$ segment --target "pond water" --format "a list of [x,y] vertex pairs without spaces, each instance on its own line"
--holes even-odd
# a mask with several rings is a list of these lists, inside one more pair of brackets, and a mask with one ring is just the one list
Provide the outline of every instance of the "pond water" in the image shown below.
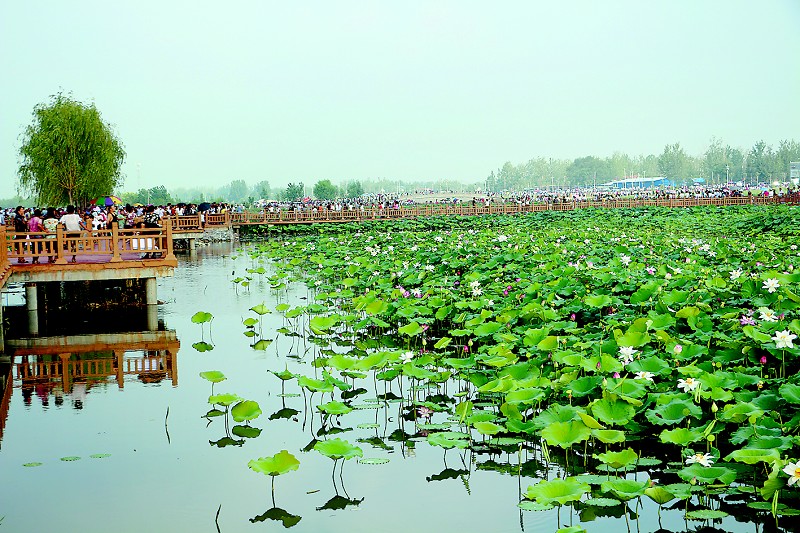
[[[287,382],[285,395],[281,395],[281,381],[270,372],[291,371],[314,375],[312,363],[320,347],[299,338],[276,333],[286,320],[277,312],[262,316],[262,337],[275,340],[266,350],[254,350],[242,324],[249,308],[262,303],[272,310],[279,303],[267,282],[256,277],[247,289],[231,282],[254,264],[227,244],[200,249],[195,257],[183,256],[173,278],[159,280],[159,332],[143,331],[147,322],[133,310],[70,317],[70,334],[91,334],[106,343],[101,351],[79,353],[87,335],[66,338],[63,346],[12,358],[0,368],[11,375],[4,420],[0,419],[0,531],[136,532],[147,531],[215,531],[228,532],[274,530],[346,532],[455,531],[553,531],[579,522],[590,531],[713,531],[758,531],[766,527],[728,517],[713,524],[696,521],[684,522],[682,502],[675,511],[662,511],[659,524],[658,507],[648,499],[629,503],[629,518],[581,515],[570,508],[539,512],[521,511],[517,506],[523,492],[543,475],[557,476],[559,471],[545,467],[535,449],[486,448],[478,452],[430,446],[424,437],[404,442],[401,435],[420,435],[412,420],[404,420],[397,402],[378,403],[384,384],[365,379],[367,392],[352,401],[360,409],[349,415],[339,434],[336,423],[326,425],[330,438],[340,437],[360,446],[370,461],[339,461],[333,474],[334,462],[313,450],[304,452],[323,426],[320,413],[310,409],[295,380]],[[212,387],[199,373],[220,370],[228,379],[214,386],[214,393],[229,392],[258,403],[264,413],[250,424],[263,431],[255,438],[241,438],[232,433],[235,422],[224,416],[205,419]],[[249,460],[273,455],[286,449],[301,462],[298,470],[275,478],[274,505],[270,478],[248,468]],[[70,360],[74,375],[67,382],[59,376],[59,364],[36,368],[36,362]],[[282,301],[297,302],[309,296],[306,287],[296,286],[281,295]],[[8,339],[20,338],[25,324],[9,309],[13,324]],[[190,318],[200,309],[215,316],[211,324],[194,324]],[[432,423],[446,422],[447,413],[434,413]],[[42,336],[60,334],[56,322]],[[312,405],[331,399],[315,394]]]

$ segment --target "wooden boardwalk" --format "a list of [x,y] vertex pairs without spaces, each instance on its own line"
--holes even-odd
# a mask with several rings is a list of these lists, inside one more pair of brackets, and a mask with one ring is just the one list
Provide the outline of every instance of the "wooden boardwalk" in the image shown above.
[[475,206],[468,204],[427,204],[410,207],[331,210],[323,208],[298,210],[286,210],[215,214],[204,215],[202,223],[200,215],[172,217],[174,238],[181,238],[185,234],[200,232],[207,229],[235,228],[250,225],[278,225],[356,222],[403,219],[436,216],[474,216],[498,214],[517,214],[550,211],[571,211],[579,209],[605,209],[636,208],[657,206],[679,208],[714,205],[718,206],[767,205],[782,203],[800,203],[800,195],[782,197],[766,197],[760,196],[658,200],[622,200],[599,202],[537,203],[527,205],[514,203],[500,203],[484,205],[480,202]]
[[[43,233],[16,233],[0,226],[0,288],[13,277],[15,281],[30,283],[54,281],[75,281],[140,278],[152,279],[171,274],[177,263],[173,250],[173,239],[188,239],[193,250],[195,239],[201,238],[207,230],[227,229],[231,231],[242,226],[357,222],[404,219],[437,216],[475,216],[499,214],[507,215],[549,211],[571,211],[581,209],[609,209],[636,208],[657,206],[675,208],[706,206],[768,205],[785,203],[800,204],[800,193],[787,196],[759,196],[647,200],[627,200],[524,204],[520,203],[462,204],[427,204],[410,207],[364,208],[333,210],[322,207],[293,210],[283,210],[167,217],[162,220],[163,228],[155,229],[83,231],[78,234],[69,234],[60,229],[55,235]],[[32,262],[38,256],[38,265]]]

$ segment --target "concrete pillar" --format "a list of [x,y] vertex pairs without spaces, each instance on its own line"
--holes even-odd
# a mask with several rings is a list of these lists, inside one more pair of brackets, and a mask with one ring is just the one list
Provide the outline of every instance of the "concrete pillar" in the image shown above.
[[153,304],[146,305],[147,313],[147,330],[152,331],[158,331],[158,310],[157,305]]
[[35,283],[25,283],[25,290],[26,306],[28,311],[38,311],[38,305],[37,288]]
[[189,238],[188,241],[188,248],[191,254],[196,252],[196,239],[194,238]]
[[4,337],[4,319],[2,301],[0,301],[0,354],[5,354]]
[[145,278],[145,300],[147,305],[157,305],[158,301],[157,298],[157,281],[155,277],[151,278]]
[[38,310],[28,310],[28,334],[31,336],[38,336],[39,332]]

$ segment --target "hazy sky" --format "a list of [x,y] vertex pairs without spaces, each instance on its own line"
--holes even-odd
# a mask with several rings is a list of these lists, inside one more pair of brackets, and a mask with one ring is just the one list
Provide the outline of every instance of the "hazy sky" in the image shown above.
[[157,185],[215,187],[234,179],[269,180],[274,186],[300,180],[310,185],[323,178],[455,179],[477,182],[508,160],[518,164],[538,155],[568,158],[593,155],[661,153],[665,144],[680,141],[689,153],[702,154],[712,136],[747,149],[760,138],[773,145],[783,138],[800,139],[800,0],[526,1],[238,1],[234,2],[6,0],[0,4],[0,198],[15,192],[20,134],[31,121],[32,108],[62,90],[80,101],[94,101],[106,121],[113,125],[126,150],[124,191]]

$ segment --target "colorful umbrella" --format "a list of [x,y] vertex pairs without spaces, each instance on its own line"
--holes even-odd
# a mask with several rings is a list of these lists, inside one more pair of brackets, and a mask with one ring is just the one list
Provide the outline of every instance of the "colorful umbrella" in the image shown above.
[[120,205],[124,203],[119,197],[112,195],[107,195],[109,196],[99,197],[90,201],[90,205],[95,205],[99,204],[107,206],[114,205]]

